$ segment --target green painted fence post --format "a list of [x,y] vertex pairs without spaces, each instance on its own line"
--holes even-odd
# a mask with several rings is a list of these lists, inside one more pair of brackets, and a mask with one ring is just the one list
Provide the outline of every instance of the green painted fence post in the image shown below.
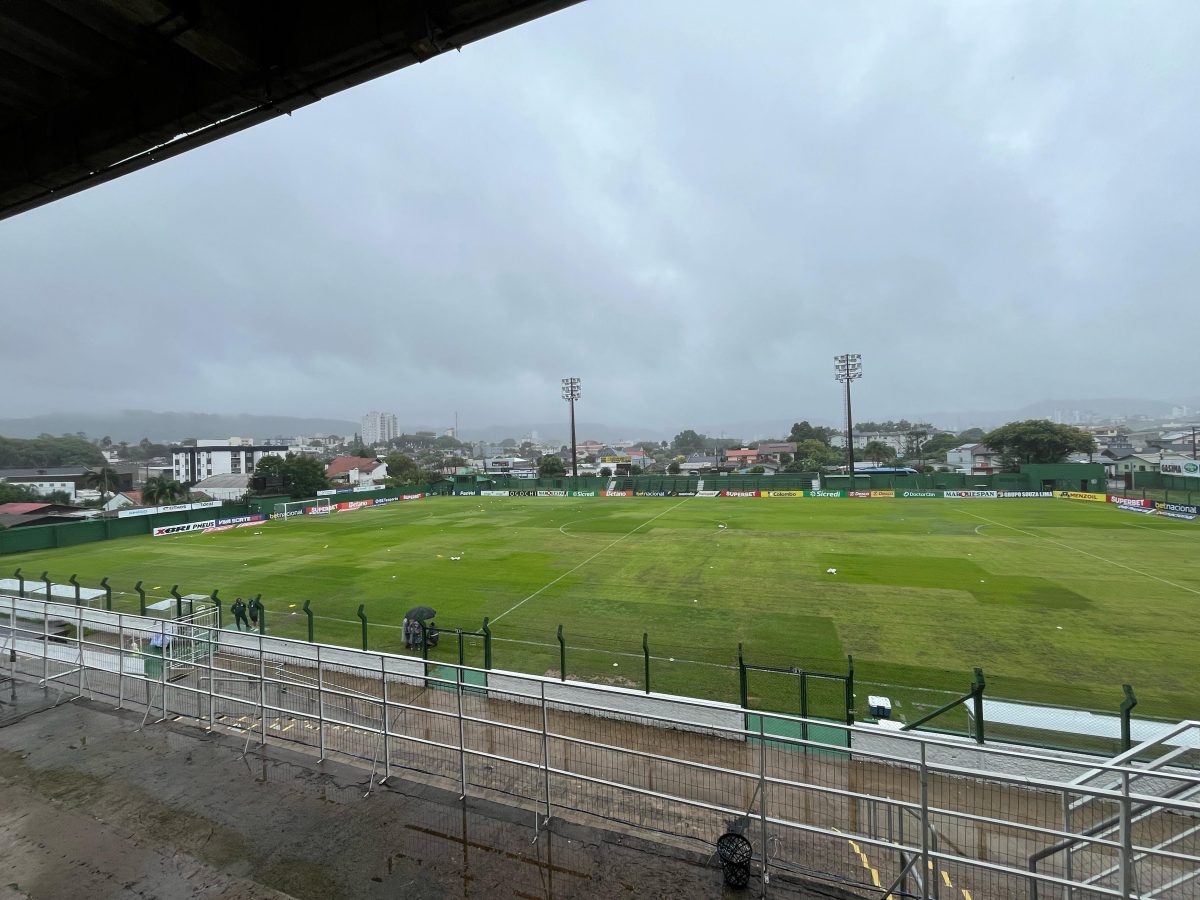
[[560,624],[557,629],[557,639],[559,644],[560,654],[560,680],[565,681],[566,669],[566,651],[565,640],[563,632],[563,626]]
[[1130,684],[1123,684],[1124,698],[1120,707],[1121,746],[1122,752],[1130,750],[1132,746],[1131,731],[1131,714],[1138,701]]
[[75,605],[81,605],[81,586],[77,579],[77,574],[72,574],[67,581],[74,586],[75,592]]
[[46,596],[45,598],[48,603],[52,598],[52,583],[48,575],[48,571],[44,571],[41,576],[41,580],[45,583]]
[[14,573],[14,577],[18,579],[19,583],[19,596],[23,599],[25,595],[25,580],[22,574],[22,568],[20,566]]
[[651,691],[650,658],[650,653],[648,643],[648,633],[644,632],[642,645],[643,649],[645,677],[645,691],[648,695]]
[[174,584],[170,590],[170,594],[175,598],[176,602],[177,618],[180,619],[183,617],[182,602],[182,597],[178,590],[178,584]]
[[145,591],[142,587],[143,582],[140,579],[135,585],[134,589],[139,595],[140,615],[145,616],[146,612]]
[[307,638],[309,643],[314,643],[314,621],[313,614],[310,608],[310,600],[306,599],[302,608],[307,618]]
[[977,666],[974,670],[975,675],[972,691],[975,720],[975,739],[978,744],[985,744],[985,727],[983,705],[985,682],[983,669]]
[[100,580],[100,587],[104,590],[106,595],[105,600],[105,607],[106,611],[111,611],[112,607],[112,589],[108,582],[108,577],[106,576]]
[[458,664],[460,667],[460,679],[461,677],[461,669],[465,664],[463,633],[461,629],[456,629],[458,641]]
[[740,705],[744,709],[748,708],[748,696],[747,673],[744,661],[743,648],[743,644],[739,641],[738,648],[739,688]]
[[361,641],[363,650],[368,650],[368,621],[364,609],[364,604],[359,604],[357,611],[357,615],[361,622]]
[[484,617],[483,621],[482,630],[484,637],[484,668],[488,670],[492,669],[492,637],[488,617]]
[[854,725],[854,708],[855,704],[854,683],[854,663],[852,654],[847,656],[848,664],[847,680],[845,684],[846,696],[846,725]]

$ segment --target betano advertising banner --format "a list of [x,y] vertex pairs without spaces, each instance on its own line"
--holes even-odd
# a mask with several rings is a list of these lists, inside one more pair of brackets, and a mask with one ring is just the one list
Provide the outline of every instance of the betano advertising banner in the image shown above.
[[608,490],[604,491],[601,491],[601,496],[608,497],[630,497],[634,496],[634,491],[630,490],[621,490],[615,491]]
[[1103,503],[1108,502],[1108,495],[1103,493],[1084,492],[1074,491],[1054,491],[1053,496],[1057,498],[1064,499]]
[[1200,462],[1189,460],[1177,461],[1179,460],[1161,461],[1160,466],[1160,473],[1188,477],[1193,477],[1200,478]]

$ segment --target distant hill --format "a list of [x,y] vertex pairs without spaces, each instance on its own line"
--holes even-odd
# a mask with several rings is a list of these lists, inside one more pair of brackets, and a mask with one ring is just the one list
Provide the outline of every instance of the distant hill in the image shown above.
[[0,436],[23,438],[35,437],[43,433],[57,435],[84,432],[90,439],[108,436],[115,442],[136,442],[145,437],[157,443],[177,442],[187,438],[218,439],[236,436],[262,440],[266,438],[321,434],[354,435],[360,427],[353,421],[330,419],[251,415],[227,415],[181,412],[159,412],[140,410],[124,410],[111,413],[52,413],[26,418],[0,419]]

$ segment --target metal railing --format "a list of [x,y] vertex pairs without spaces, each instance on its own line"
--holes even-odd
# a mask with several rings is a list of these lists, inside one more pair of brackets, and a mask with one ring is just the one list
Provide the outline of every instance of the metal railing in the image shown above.
[[[163,620],[59,603],[0,596],[0,666],[14,679],[38,682],[68,698],[86,697],[144,711],[143,721],[178,718],[244,735],[246,744],[286,743],[367,766],[384,781],[399,776],[526,808],[536,830],[555,817],[625,829],[674,845],[711,851],[721,833],[739,830],[752,842],[760,892],[767,892],[770,878],[821,878],[875,896],[1058,898],[1144,897],[1195,900],[1200,860],[1200,775],[1173,764],[1200,748],[1188,742],[1167,747],[1148,770],[1136,751],[1111,762],[975,744],[966,740],[823,722],[821,730],[802,730],[800,718],[760,715],[751,729],[744,709],[734,705],[445,664],[434,667],[418,659],[223,630],[174,623],[174,636]],[[155,635],[210,645],[183,663],[148,646]],[[838,728],[839,741],[806,740],[792,735],[829,733]],[[67,635],[51,634],[50,622],[68,622]],[[1195,722],[1179,733],[1196,734]]]

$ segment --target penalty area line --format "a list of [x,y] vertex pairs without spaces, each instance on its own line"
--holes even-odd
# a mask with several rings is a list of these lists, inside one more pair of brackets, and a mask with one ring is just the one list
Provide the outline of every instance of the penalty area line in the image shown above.
[[1122,563],[1098,555],[1090,552],[1004,523],[998,522],[960,508],[955,508],[957,511],[984,521],[990,524],[1009,529],[1017,532],[1081,554],[1173,587],[1196,594],[1200,594],[1200,590],[1176,583],[1147,572],[1142,571]]
[[577,565],[521,600],[507,610],[490,620],[490,624],[497,622],[502,618],[520,607],[568,576],[589,563],[642,528],[694,498],[686,498],[655,516],[642,523],[610,543]]

